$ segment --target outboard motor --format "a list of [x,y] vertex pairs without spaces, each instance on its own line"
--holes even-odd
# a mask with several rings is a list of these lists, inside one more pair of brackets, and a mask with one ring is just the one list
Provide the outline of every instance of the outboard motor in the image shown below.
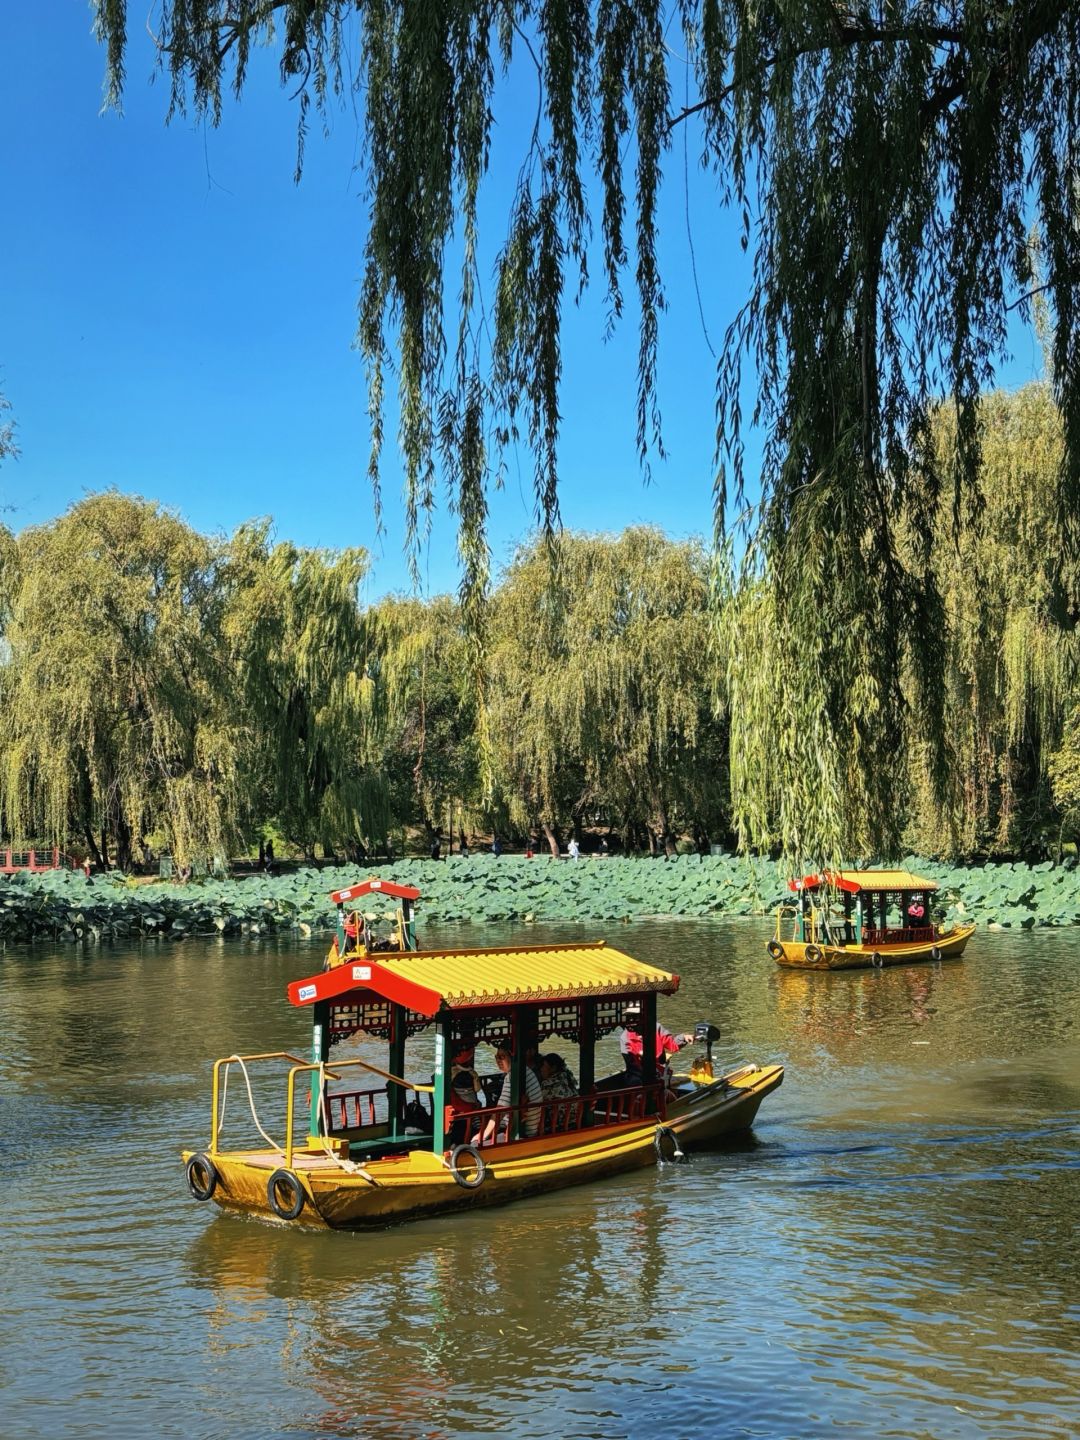
[[696,1058],[690,1072],[692,1080],[697,1083],[706,1084],[712,1081],[714,1075],[712,1061],[712,1045],[721,1038],[719,1028],[708,1022],[698,1022],[694,1028],[694,1042],[705,1045],[705,1054],[703,1058]]

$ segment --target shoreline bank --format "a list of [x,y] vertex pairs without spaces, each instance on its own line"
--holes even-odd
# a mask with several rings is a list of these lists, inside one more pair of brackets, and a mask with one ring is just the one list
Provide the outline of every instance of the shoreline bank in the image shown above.
[[[422,942],[424,922],[486,923],[496,921],[588,921],[610,925],[645,916],[743,918],[770,916],[777,905],[790,901],[785,872],[776,863],[729,856],[682,855],[665,859],[592,858],[577,860],[480,854],[443,860],[411,859],[364,868],[354,865],[221,880],[136,883],[115,872],[87,879],[80,873],[61,871],[4,876],[0,881],[0,943],[22,943],[44,938],[93,943],[142,936],[178,940],[190,935],[329,934],[335,919],[329,893],[367,874],[412,885],[422,891],[418,914]],[[999,929],[1080,924],[1080,869],[1074,861],[1028,865],[1008,863],[952,867],[910,855],[897,863],[939,883],[940,918]],[[372,913],[389,912],[389,903],[375,899]]]

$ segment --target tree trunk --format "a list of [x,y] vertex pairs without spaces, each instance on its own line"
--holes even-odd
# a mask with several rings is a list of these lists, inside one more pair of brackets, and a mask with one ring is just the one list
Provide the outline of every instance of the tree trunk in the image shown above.
[[560,839],[557,828],[552,824],[546,820],[542,820],[541,825],[549,846],[550,852],[553,858],[559,858],[561,849]]
[[117,816],[116,828],[117,844],[117,863],[122,872],[129,873],[131,869],[132,854],[131,849],[131,832],[122,813]]
[[89,821],[84,821],[83,826],[84,837],[87,843],[88,851],[96,868],[104,871],[105,865],[94,837]]
[[103,823],[101,835],[100,858],[101,866],[103,870],[109,870],[110,866],[106,828]]

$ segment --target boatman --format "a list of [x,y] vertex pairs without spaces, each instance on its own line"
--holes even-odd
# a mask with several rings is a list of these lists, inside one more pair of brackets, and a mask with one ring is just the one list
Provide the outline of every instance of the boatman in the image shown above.
[[[624,1025],[619,1031],[619,1045],[624,1065],[622,1083],[633,1085],[642,1083],[643,1038],[641,1032],[641,1008],[639,1003],[631,1002],[624,1006]],[[657,1022],[655,1041],[658,1079],[666,1077],[667,1057],[677,1052],[686,1045],[693,1043],[694,1037],[691,1033],[676,1035]]]

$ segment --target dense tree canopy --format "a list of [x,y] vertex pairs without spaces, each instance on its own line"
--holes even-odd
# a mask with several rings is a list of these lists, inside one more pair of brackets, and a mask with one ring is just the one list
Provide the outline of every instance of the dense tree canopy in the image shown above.
[[22,531],[11,565],[6,567],[9,655],[2,671],[2,798],[8,833],[67,842],[72,836],[103,864],[115,857],[125,869],[143,841],[163,839],[181,855],[221,853],[234,838],[238,769],[244,740],[242,711],[230,703],[228,671],[220,642],[223,599],[211,543],[153,504],[107,493],[84,501],[55,523]]
[[[872,725],[875,689],[885,669],[905,700],[898,746],[877,769],[889,806],[875,817],[876,789],[863,784],[857,755],[831,744],[821,694],[820,656],[796,651],[774,587],[752,572],[736,585],[699,542],[672,541],[654,529],[533,539],[495,582],[488,612],[486,705],[479,705],[465,607],[449,597],[359,602],[364,552],[301,550],[253,523],[227,538],[205,538],[153,503],[112,493],[88,497],[55,522],[0,536],[0,814],[8,841],[57,843],[127,867],[167,847],[181,863],[280,835],[298,852],[362,855],[411,830],[416,846],[465,835],[545,836],[551,846],[602,827],[631,848],[656,851],[738,837],[749,849],[808,856],[832,843],[831,825],[851,858],[878,854],[875,827],[906,848],[951,855],[1033,853],[1080,836],[1080,654],[1050,546],[1063,430],[1048,386],[986,396],[977,410],[982,503],[955,517],[949,495],[957,413],[943,406],[931,418],[923,461],[945,480],[925,530],[901,511],[891,538],[902,563],[924,548],[943,623],[921,638],[951,725],[938,745],[913,657],[866,652],[866,683],[851,692],[851,715]],[[791,696],[817,717],[797,733],[783,722]]]
[[[755,503],[750,561],[767,585],[787,646],[815,678],[793,686],[775,723],[792,803],[841,786],[829,823],[799,838],[814,854],[836,849],[841,813],[859,810],[868,837],[893,840],[886,784],[903,739],[904,673],[911,675],[927,730],[931,774],[946,775],[944,700],[925,635],[941,628],[942,606],[926,543],[899,548],[896,516],[911,511],[911,537],[928,537],[947,469],[957,516],[975,495],[978,460],[977,402],[1005,345],[1008,310],[1042,293],[1053,321],[1052,379],[1064,422],[1050,517],[1070,622],[1075,610],[1076,505],[1080,467],[1080,225],[1077,218],[1080,10],[1066,0],[885,0],[858,6],[823,0],[452,0],[440,5],[384,0],[161,0],[153,22],[176,108],[222,117],[226,89],[241,93],[255,51],[269,45],[299,109],[301,151],[308,115],[348,91],[362,106],[369,194],[358,339],[368,367],[377,484],[387,367],[396,367],[410,527],[433,501],[441,461],[459,514],[466,594],[473,612],[487,579],[485,488],[506,446],[522,435],[534,453],[537,510],[545,529],[557,528],[561,308],[567,287],[587,283],[597,192],[600,266],[615,318],[631,269],[639,319],[638,441],[643,456],[661,446],[655,364],[664,297],[656,203],[675,127],[699,125],[703,158],[741,219],[755,269],[751,295],[731,325],[718,368],[720,515],[729,494]],[[491,317],[484,316],[478,278],[478,196],[502,99],[501,77],[515,60],[535,70],[536,121],[511,202]],[[126,0],[95,0],[114,101],[124,80]],[[743,366],[750,366],[766,443],[761,478],[744,472]],[[957,411],[948,466],[923,464],[933,403],[947,390]],[[457,323],[447,323],[447,255],[454,236],[463,246]]]
[[560,825],[569,822],[579,835],[585,814],[606,813],[631,842],[636,835],[673,847],[676,835],[723,830],[726,817],[725,737],[714,718],[709,664],[708,563],[699,544],[672,542],[654,529],[636,528],[615,538],[564,533],[558,541],[554,574],[546,545],[532,545],[518,555],[499,587],[493,605],[491,645],[491,727],[495,773],[515,825],[525,830],[542,827],[555,848]]
[[0,797],[8,837],[42,839],[87,850],[99,864],[116,860],[124,869],[164,847],[181,863],[228,853],[271,824],[300,848],[353,846],[386,834],[387,810],[382,772],[372,762],[379,733],[367,627],[356,592],[367,562],[362,551],[307,551],[271,542],[265,525],[244,527],[227,542],[204,537],[153,503],[110,492],[83,500],[57,521],[3,537],[6,659],[0,669]]

